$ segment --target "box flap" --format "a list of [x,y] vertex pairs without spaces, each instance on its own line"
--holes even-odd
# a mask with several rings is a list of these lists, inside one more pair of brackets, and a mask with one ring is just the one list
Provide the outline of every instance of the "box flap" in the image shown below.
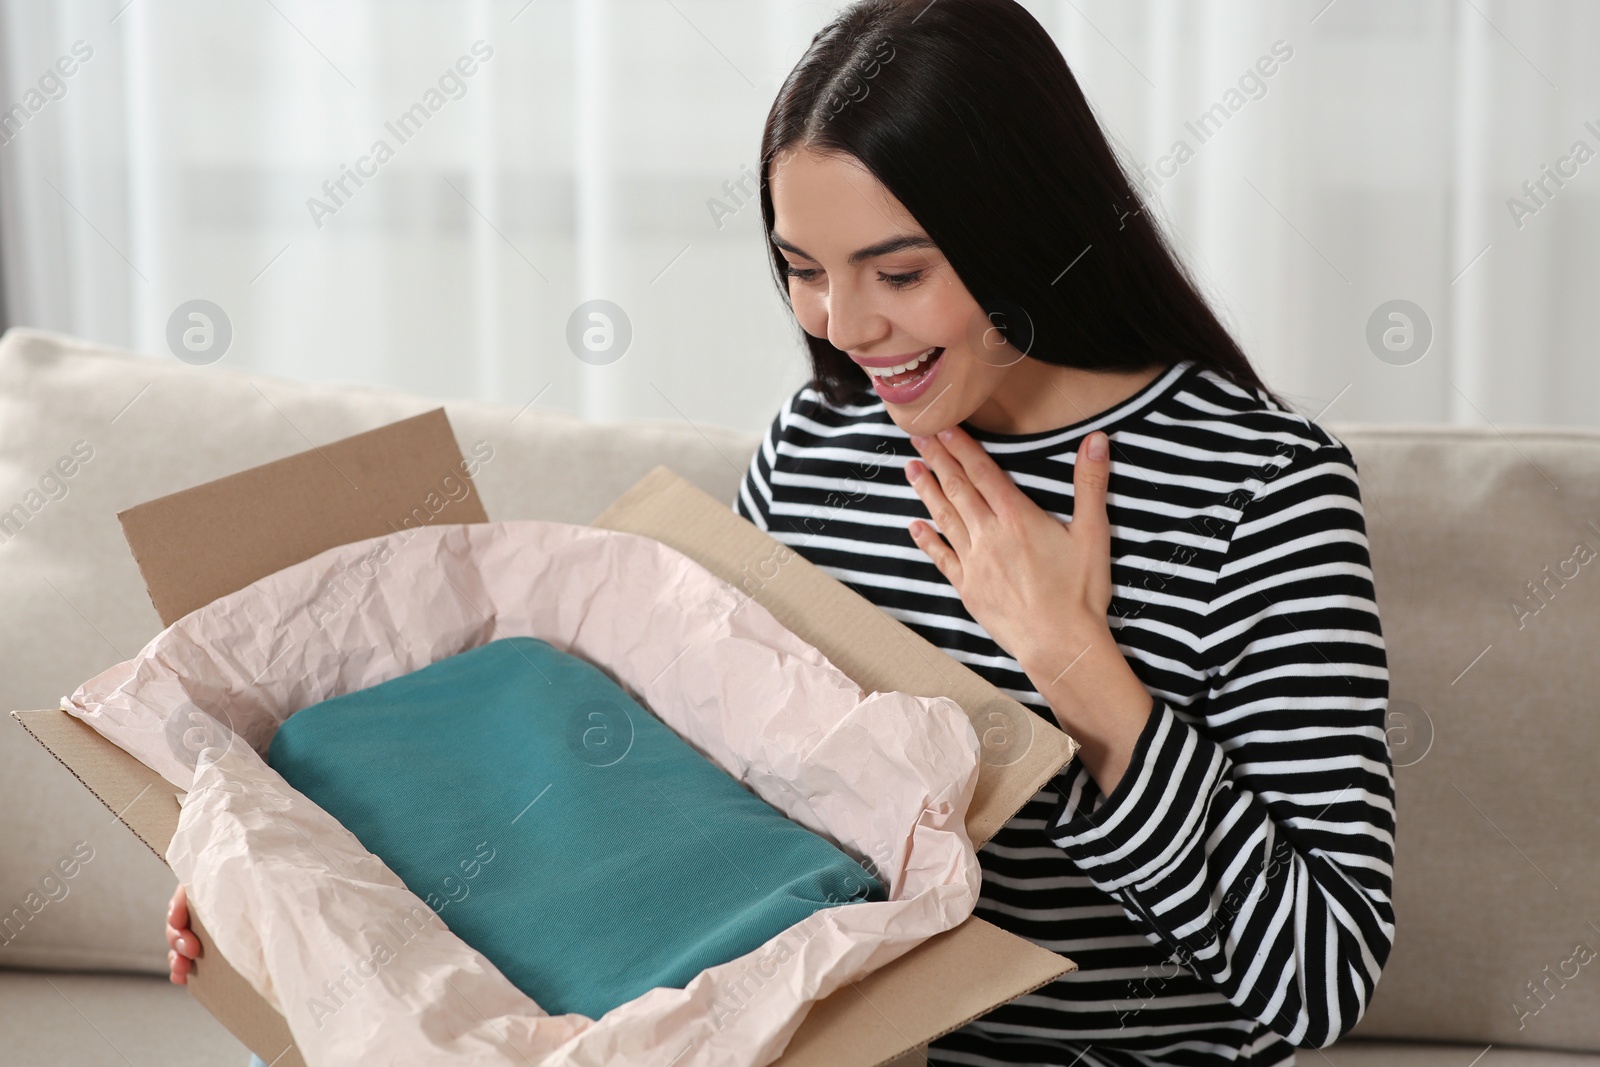
[[[121,514],[124,529],[164,622],[330,547],[419,523],[487,521],[442,409],[134,507]],[[984,748],[978,787],[966,825],[976,844],[985,842],[1072,757],[1076,743],[866,600],[665,467],[657,467],[606,510],[593,525],[655,537],[752,596],[866,690],[951,696],[971,715]],[[1077,967],[1072,961],[973,917],[814,1006],[777,1063],[781,1067],[877,1067]],[[60,710],[15,713],[18,720],[162,858],[177,824],[178,808],[171,785],[85,725]],[[299,1061],[286,1024],[215,952],[209,950],[190,977],[189,991],[254,1052],[281,1066]]]
[[981,847],[1073,757],[1076,742],[858,594],[664,466],[657,466],[593,521],[594,526],[648,535],[678,550],[754,598],[791,631],[818,649],[864,690],[952,696],[968,714],[982,743],[979,784],[965,823],[976,846]]
[[488,521],[445,413],[442,408],[132,507],[118,515],[163,626],[264,576],[336,546],[386,534],[406,526]]

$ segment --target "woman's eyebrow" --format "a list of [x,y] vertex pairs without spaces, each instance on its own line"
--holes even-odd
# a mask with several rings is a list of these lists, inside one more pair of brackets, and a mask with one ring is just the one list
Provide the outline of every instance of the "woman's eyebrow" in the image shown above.
[[[919,234],[891,237],[860,249],[850,254],[846,261],[853,266],[871,258],[909,249],[929,249],[936,248],[936,244],[929,236]],[[809,259],[814,258],[773,231],[769,235],[774,244],[780,248],[793,254]]]

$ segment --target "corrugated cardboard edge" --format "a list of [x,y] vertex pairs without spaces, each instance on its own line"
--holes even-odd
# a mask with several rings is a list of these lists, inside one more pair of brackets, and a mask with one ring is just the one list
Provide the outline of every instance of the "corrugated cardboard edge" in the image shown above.
[[[998,747],[988,747],[967,828],[980,846],[1071,758],[1075,743],[926,641],[666,467],[657,467],[607,509],[594,525],[656,537],[750,594],[865,689],[952,696],[973,716],[980,737],[999,736]],[[781,1067],[874,1067],[897,1059],[994,1008],[1077,968],[1072,961],[973,917],[814,1006],[777,1063]],[[170,785],[82,723],[55,710],[16,713],[14,717],[120,818],[118,799],[137,800],[144,788],[173,798]],[[285,1022],[213,951],[190,976],[189,991],[253,1051],[282,1067],[300,1063]],[[307,476],[307,464],[327,465],[322,478],[343,477],[348,450],[393,449],[389,432],[424,429],[433,446],[443,446],[436,427],[449,425],[439,410],[267,465],[275,479]],[[140,813],[124,821],[162,859],[176,825],[176,803],[158,825]],[[226,482],[264,500],[272,481],[255,468],[199,488],[213,502]],[[125,517],[153,503],[123,513],[130,540],[175,532],[160,513],[143,513],[131,527]],[[355,506],[367,516],[344,541],[387,533],[395,518]],[[860,621],[844,630],[817,626],[808,614],[844,613]],[[236,589],[270,572],[240,562],[228,580]],[[148,583],[161,586],[162,567],[148,567],[149,554],[140,561]],[[155,598],[163,617],[186,601],[184,597]],[[917,677],[912,663],[937,670],[941,686]],[[202,498],[176,494],[162,500],[180,509]],[[370,491],[382,493],[383,479],[362,471]],[[181,557],[167,553],[177,574],[187,574]],[[219,596],[234,590],[206,588],[194,595]],[[402,488],[389,501],[408,502],[411,489]],[[483,521],[462,513],[437,521]],[[254,543],[254,530],[236,527],[235,532]],[[461,456],[452,433],[447,440],[456,457]],[[475,492],[466,497],[482,516]],[[800,601],[819,597],[803,612]],[[414,488],[414,478],[394,483]],[[347,508],[361,501],[340,499]]]
[[[182,792],[122,749],[106,741],[87,724],[59,710],[12,712],[12,717],[83,784],[99,801],[165,864],[164,851],[177,827]],[[75,753],[70,761],[62,755],[64,751]]]

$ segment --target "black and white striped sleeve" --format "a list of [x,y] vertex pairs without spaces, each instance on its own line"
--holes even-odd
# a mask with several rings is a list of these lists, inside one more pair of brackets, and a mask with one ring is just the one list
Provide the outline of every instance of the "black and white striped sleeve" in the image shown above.
[[1391,948],[1395,921],[1391,902],[1395,817],[1392,757],[1383,731],[1389,690],[1387,660],[1374,594],[1365,522],[1353,456],[1337,442],[1300,450],[1244,504],[1210,597],[1200,649],[1207,679],[1205,693],[1182,717],[1159,694],[1127,771],[1099,806],[1066,796],[1049,823],[1051,838],[1157,942],[1241,1009],[1298,1047],[1324,1048],[1353,1027],[1364,1013]]
[[767,432],[753,453],[732,504],[732,510],[763,530],[769,529],[768,518],[772,504],[771,477],[777,458],[777,448],[795,401],[795,394],[791,396],[769,424]]

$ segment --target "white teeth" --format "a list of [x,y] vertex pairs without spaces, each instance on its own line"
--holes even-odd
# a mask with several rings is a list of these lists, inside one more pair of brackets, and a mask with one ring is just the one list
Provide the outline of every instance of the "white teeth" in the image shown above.
[[889,377],[911,369],[921,364],[931,357],[938,350],[938,346],[933,346],[923,352],[916,358],[900,365],[891,367],[864,367],[870,376]]

